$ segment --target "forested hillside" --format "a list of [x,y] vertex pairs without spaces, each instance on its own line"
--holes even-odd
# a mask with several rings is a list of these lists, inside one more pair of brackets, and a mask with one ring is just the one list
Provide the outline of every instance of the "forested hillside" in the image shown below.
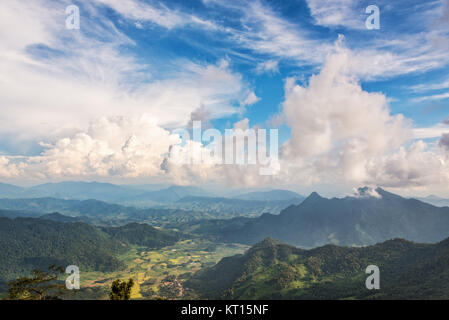
[[[449,239],[437,244],[419,244],[399,239],[391,240],[375,245],[362,248],[352,248],[330,245],[310,250],[305,250],[290,246],[269,238],[257,244],[244,254],[225,258],[214,267],[198,272],[186,285],[200,293],[203,298],[220,299],[419,299],[442,299],[449,298]],[[381,290],[368,290],[365,286],[366,277],[365,270],[368,265],[376,265],[380,268]]]

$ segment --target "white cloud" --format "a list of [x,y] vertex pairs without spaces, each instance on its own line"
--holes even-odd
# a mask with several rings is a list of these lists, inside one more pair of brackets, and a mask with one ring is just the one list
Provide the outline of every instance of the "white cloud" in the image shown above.
[[443,150],[443,151],[449,155],[449,133],[445,133],[443,134],[442,134],[441,138],[438,143],[438,144]]
[[365,28],[365,20],[367,15],[362,15],[363,11],[359,10],[356,10],[360,3],[355,0],[335,0],[331,1],[321,0],[307,0],[308,7],[310,8],[311,16],[315,19],[316,24],[328,27],[341,27],[341,26],[353,29],[361,29]]
[[413,139],[410,123],[400,115],[392,116],[388,109],[386,97],[382,94],[363,91],[356,79],[348,71],[352,62],[346,49],[338,46],[335,53],[329,56],[321,72],[310,79],[308,86],[300,86],[289,80],[286,85],[286,99],[283,106],[286,122],[291,128],[291,137],[285,145],[283,151],[283,159],[290,171],[295,172],[295,178],[302,179],[307,176],[310,183],[347,183],[379,185],[395,187],[419,186],[428,184],[449,183],[447,165],[439,154],[433,151],[422,141],[415,142],[407,149],[403,146]]
[[0,177],[5,178],[15,178],[23,174],[23,170],[26,166],[26,164],[18,162],[20,163],[17,164],[12,162],[9,158],[4,156],[0,156]]
[[306,30],[293,23],[287,21],[273,12],[269,7],[265,6],[259,1],[254,1],[250,2],[246,2],[239,7],[243,15],[242,20],[243,26],[243,30],[229,30],[232,40],[254,51],[259,52],[281,58],[294,60],[296,62],[316,64],[322,62],[331,45],[324,40],[312,39]]
[[302,87],[287,81],[286,88],[286,99],[283,107],[287,124],[292,128],[291,138],[285,148],[285,153],[293,157],[307,157],[325,155],[332,151],[340,150],[339,156],[341,160],[345,159],[347,154],[362,152],[366,156],[375,154],[401,145],[408,134],[407,124],[402,116],[390,116],[385,95],[377,93],[370,93],[363,91],[356,79],[352,75],[351,65],[352,61],[348,50],[337,46],[336,53],[329,56],[322,70],[318,75],[312,76],[307,87]]
[[115,176],[125,178],[148,177],[154,177],[163,173],[160,167],[163,160],[172,145],[180,143],[179,137],[160,127],[156,123],[150,116],[145,115],[135,119],[119,117],[111,118],[102,118],[91,124],[86,132],[79,132],[71,137],[61,138],[52,144],[42,143],[45,150],[38,156],[27,157],[15,164],[6,157],[0,158],[0,176],[8,178],[37,179],[51,179],[103,177]]
[[245,118],[235,123],[234,124],[234,129],[238,129],[245,130],[249,129],[249,119],[247,118]]
[[143,21],[148,21],[165,28],[170,29],[187,25],[194,25],[212,30],[218,29],[217,25],[211,21],[205,20],[193,15],[191,15],[175,10],[169,8],[161,2],[153,4],[139,0],[94,0],[97,2],[108,6],[126,18],[139,21],[140,26]]
[[370,180],[380,185],[388,187],[403,188],[421,186],[433,186],[438,185],[446,189],[449,182],[449,167],[443,156],[429,149],[427,145],[422,141],[416,141],[407,149],[402,147],[395,153],[391,155],[385,155],[377,159],[373,159],[368,163],[367,170],[370,176]]
[[449,98],[449,92],[444,93],[438,94],[423,96],[412,99],[413,101],[418,102],[433,100],[441,100]]
[[359,198],[364,198],[371,197],[381,199],[382,197],[377,191],[375,187],[365,187],[363,188],[354,188],[353,190],[353,194],[350,195],[350,197]]
[[416,85],[409,87],[410,90],[417,92],[421,92],[434,90],[447,89],[449,88],[449,80],[446,80],[446,81],[435,83],[428,83]]
[[445,133],[449,133],[449,126],[448,126],[443,123],[431,127],[423,128],[414,128],[413,131],[413,138],[418,139],[424,139],[435,138],[439,137],[443,134]]
[[279,71],[279,64],[277,60],[268,60],[258,64],[256,68],[256,72],[259,74],[266,73],[272,73],[272,74],[280,72]]
[[185,60],[172,61],[164,64],[164,77],[159,77],[155,66],[139,64],[133,55],[125,53],[123,48],[135,45],[133,41],[116,29],[113,23],[100,14],[95,6],[86,1],[84,10],[89,13],[82,16],[81,31],[65,30],[65,6],[70,1],[61,1],[56,4],[47,0],[37,0],[32,2],[12,1],[0,2],[0,33],[0,116],[2,123],[0,130],[0,143],[7,139],[9,145],[17,145],[11,152],[27,152],[21,149],[30,142],[41,140],[53,142],[58,139],[87,129],[89,122],[103,116],[123,116],[137,117],[149,111],[161,126],[182,126],[187,124],[191,113],[202,105],[206,106],[214,118],[240,112],[240,106],[248,97],[249,88],[240,75],[233,72],[227,60],[208,65],[195,63]]
[[252,91],[251,91],[242,103],[243,106],[249,106],[254,104],[261,100],[260,99],[260,98],[256,96],[256,94]]

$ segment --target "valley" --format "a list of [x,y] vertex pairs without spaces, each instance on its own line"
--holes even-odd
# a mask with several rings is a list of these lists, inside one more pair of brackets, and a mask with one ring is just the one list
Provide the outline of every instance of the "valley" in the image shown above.
[[[415,199],[404,198],[379,188],[372,190],[360,188],[355,196],[340,198],[325,198],[314,192],[304,199],[291,192],[280,190],[243,194],[234,198],[208,197],[198,188],[192,190],[179,187],[150,192],[173,198],[173,202],[149,208],[127,206],[91,199],[84,200],[52,198],[4,198],[0,200],[0,296],[6,297],[9,281],[29,275],[33,269],[44,270],[53,264],[59,266],[77,265],[80,269],[81,289],[66,293],[62,299],[109,299],[109,291],[113,281],[131,279],[135,282],[129,298],[138,300],[233,299],[361,299],[444,298],[449,296],[448,242],[449,232],[449,208],[437,207]],[[381,291],[370,291],[365,288],[365,267],[373,264],[380,267],[382,278]],[[17,190],[9,186],[8,192]]]
[[183,283],[199,270],[213,266],[225,257],[243,253],[250,247],[239,244],[221,244],[199,239],[181,241],[171,246],[164,247],[158,250],[151,250],[146,247],[133,246],[124,254],[116,257],[127,266],[122,270],[111,272],[81,272],[81,284],[82,290],[73,298],[81,299],[85,297],[97,299],[108,299],[108,290],[113,280],[133,278],[136,284],[132,292],[132,299],[193,299],[198,297],[194,291],[184,288]]

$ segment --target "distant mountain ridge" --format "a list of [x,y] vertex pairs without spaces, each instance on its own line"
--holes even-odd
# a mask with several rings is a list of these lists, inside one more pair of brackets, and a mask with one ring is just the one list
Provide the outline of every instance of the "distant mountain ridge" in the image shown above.
[[274,190],[252,192],[232,197],[235,199],[247,200],[264,201],[278,201],[295,199],[304,200],[305,197],[295,192],[287,190],[273,189]]
[[[379,196],[370,196],[361,188],[358,196],[342,198],[327,199],[314,192],[299,205],[293,205],[285,209],[278,215],[264,214],[258,218],[250,219],[243,224],[230,226],[233,221],[218,221],[214,223],[221,226],[217,229],[210,226],[211,230],[224,241],[237,242],[252,244],[256,243],[267,237],[277,238],[286,243],[306,247],[315,247],[331,243],[341,245],[354,246],[369,245],[395,238],[400,238],[420,242],[437,242],[449,236],[449,208],[439,208],[415,199],[406,199],[377,187],[376,191]],[[206,234],[208,229],[202,229]]]
[[[18,187],[13,185],[0,183],[0,198],[54,198],[68,200],[86,200],[93,199],[111,203],[141,207],[150,207],[173,203],[186,197],[219,198],[221,197],[214,193],[195,186],[178,186],[174,185],[167,187],[160,185],[151,186],[145,185],[140,186],[128,185],[117,185],[109,183],[66,181],[67,182],[47,183],[27,188]],[[269,201],[302,200],[305,198],[294,192],[286,190],[274,190],[265,191],[257,191],[230,197],[226,196],[220,198],[246,200],[253,201]]]
[[14,197],[22,195],[25,189],[14,185],[2,183],[0,183],[0,196],[3,197]]
[[440,207],[445,207],[443,206],[449,207],[449,199],[447,199],[439,197],[432,195],[430,195],[426,197],[419,197],[415,199],[417,199],[423,202],[424,202]]
[[189,211],[174,209],[151,208],[145,209],[124,206],[116,204],[112,204],[97,200],[68,200],[53,198],[33,198],[31,199],[0,199],[0,217],[4,211],[4,216],[11,217],[39,217],[54,212],[58,212],[67,216],[80,218],[85,221],[98,225],[109,226],[118,226],[133,222],[151,222],[157,226],[166,222],[182,222],[199,219],[213,218],[207,214]]
[[[16,197],[0,199],[0,210],[5,210],[0,216],[15,217],[19,216],[34,217],[49,213],[56,212],[71,216],[81,216],[94,223],[110,225],[111,221],[115,226],[132,222],[150,222],[156,224],[171,222],[183,222],[204,219],[231,218],[239,216],[258,216],[265,212],[278,213],[283,209],[293,204],[298,204],[302,201],[300,197],[284,200],[261,201],[224,198],[220,198],[209,196],[204,196],[205,192],[201,188],[191,187],[174,187],[152,192],[147,192],[142,195],[146,200],[137,200],[136,196],[132,202],[147,201],[163,200],[168,202],[164,204],[154,202],[152,206],[145,208],[106,202],[101,200],[93,199],[80,200],[49,197],[29,198],[22,198]],[[195,194],[203,196],[193,196],[189,194]]]
[[171,206],[164,206],[149,208],[139,208],[109,203],[97,200],[68,200],[53,198],[7,199],[0,199],[0,216],[11,217],[39,217],[49,213],[58,212],[64,215],[78,218],[83,221],[102,226],[119,226],[133,222],[146,222],[156,226],[171,226],[175,228],[194,221],[214,219],[225,219],[243,216],[249,216],[248,212],[253,212],[254,217],[267,210],[279,211],[291,203],[269,203],[230,199],[218,203],[212,198],[200,197],[201,202],[182,202],[185,197]]
[[271,199],[259,200],[239,199],[235,198],[211,197],[207,197],[187,196],[170,205],[166,205],[166,207],[171,208],[169,207],[187,210],[202,211],[222,213],[224,214],[229,213],[241,216],[258,216],[266,212],[269,212],[273,214],[277,214],[282,210],[288,206],[301,203],[304,199],[300,197],[295,197],[282,200],[275,200]]

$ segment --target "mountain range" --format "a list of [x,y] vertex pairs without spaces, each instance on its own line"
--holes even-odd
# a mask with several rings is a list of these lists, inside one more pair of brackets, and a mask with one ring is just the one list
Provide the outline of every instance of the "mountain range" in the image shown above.
[[133,222],[146,222],[156,226],[164,226],[168,225],[176,227],[188,223],[202,220],[221,219],[228,219],[243,216],[258,216],[267,210],[275,213],[291,204],[291,201],[273,201],[269,202],[214,198],[194,198],[186,197],[171,205],[148,208],[139,208],[108,203],[97,200],[68,200],[53,198],[7,199],[0,199],[0,216],[9,217],[39,217],[45,214],[57,212],[68,216],[82,218],[81,220],[97,225],[108,226],[118,226]]
[[449,207],[449,199],[442,198],[434,195],[430,195],[426,197],[417,197],[418,200],[431,204],[435,206],[444,207]]
[[214,236],[223,241],[236,242],[251,244],[256,243],[267,237],[272,237],[292,245],[296,245],[307,248],[321,246],[329,243],[348,246],[360,246],[369,245],[395,238],[402,238],[413,241],[435,243],[449,236],[449,207],[439,208],[415,199],[406,199],[377,187],[376,191],[378,196],[374,196],[365,188],[360,188],[358,196],[328,199],[322,197],[315,192],[298,205],[293,205],[281,211],[280,215],[275,215],[267,213],[257,218],[249,219],[235,219],[203,222],[196,226],[196,232]]
[[[310,250],[306,250],[283,244],[276,240],[268,238],[249,249],[245,254],[224,258],[215,266],[199,271],[185,285],[199,293],[202,299],[449,299],[449,274],[447,266],[449,259],[449,238],[436,244],[420,244],[400,239],[395,239],[374,245],[360,248],[328,245]],[[378,266],[380,273],[380,290],[368,290],[364,284],[368,276],[365,271],[369,265]]]
[[215,213],[219,215],[236,216],[251,216],[255,217],[267,212],[274,214],[279,214],[282,210],[291,205],[296,205],[301,203],[305,198],[298,195],[291,198],[278,200],[275,196],[268,200],[267,199],[263,200],[262,197],[258,200],[243,199],[235,198],[211,197],[203,197],[187,196],[169,205],[161,206],[161,208],[173,208],[194,211]]
[[189,186],[172,186],[163,189],[148,191],[148,186],[143,186],[140,190],[138,186],[116,185],[108,183],[90,182],[82,182],[66,181],[68,182],[51,183],[47,183],[27,188],[24,188],[8,184],[0,183],[0,198],[35,198],[48,197],[61,199],[82,200],[94,199],[107,202],[118,203],[126,203],[143,204],[146,206],[176,201],[186,196],[204,196],[213,195],[197,187]]
[[[276,190],[243,194],[230,197],[220,197],[215,194],[194,186],[171,186],[161,189],[153,190],[159,186],[142,185],[140,190],[139,186],[117,185],[107,183],[89,182],[62,182],[58,183],[48,183],[28,188],[23,188],[7,184],[0,184],[0,199],[26,199],[49,198],[65,200],[77,200],[82,201],[95,200],[128,207],[143,208],[172,209],[205,212],[214,216],[230,217],[238,215],[257,216],[265,212],[276,214],[289,205],[300,203],[305,197],[291,191],[285,190]],[[60,209],[51,209],[57,211]]]

